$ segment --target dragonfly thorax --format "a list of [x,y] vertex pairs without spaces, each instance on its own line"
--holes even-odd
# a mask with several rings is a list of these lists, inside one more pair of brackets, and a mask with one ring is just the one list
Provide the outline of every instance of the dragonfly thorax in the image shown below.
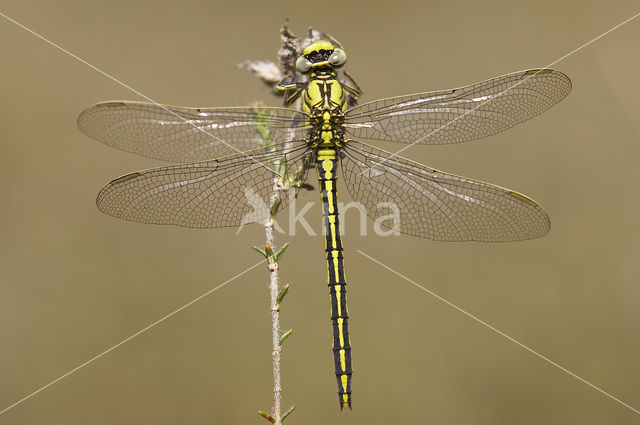
[[325,147],[335,147],[342,146],[345,142],[343,125],[345,120],[345,113],[347,106],[345,92],[341,84],[335,77],[335,73],[332,70],[329,76],[318,76],[315,71],[302,94],[302,110],[308,114],[307,123],[310,131],[306,143],[312,147],[320,146]]

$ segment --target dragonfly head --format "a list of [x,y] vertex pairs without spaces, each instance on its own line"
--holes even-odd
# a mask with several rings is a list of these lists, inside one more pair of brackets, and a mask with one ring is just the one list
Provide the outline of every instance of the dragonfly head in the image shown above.
[[343,65],[346,61],[346,53],[341,49],[335,48],[333,44],[327,41],[318,41],[311,44],[304,49],[302,55],[296,60],[296,68],[300,73],[305,73],[314,68],[319,68],[338,67]]

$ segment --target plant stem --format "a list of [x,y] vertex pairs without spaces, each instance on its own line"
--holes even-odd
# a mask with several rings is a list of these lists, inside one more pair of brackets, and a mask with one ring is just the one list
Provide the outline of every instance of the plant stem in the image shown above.
[[[275,420],[275,425],[281,425],[281,396],[282,390],[281,386],[280,363],[282,349],[279,343],[280,335],[280,318],[279,305],[277,300],[280,289],[279,284],[278,265],[277,260],[270,269],[270,298],[272,325],[272,356],[274,383],[273,392],[274,401],[273,406],[273,416]],[[271,215],[267,220],[265,224],[266,245],[274,248],[274,219]],[[278,184],[278,176],[274,177],[274,183],[270,201],[270,205],[274,204],[278,198],[278,193],[281,189]]]

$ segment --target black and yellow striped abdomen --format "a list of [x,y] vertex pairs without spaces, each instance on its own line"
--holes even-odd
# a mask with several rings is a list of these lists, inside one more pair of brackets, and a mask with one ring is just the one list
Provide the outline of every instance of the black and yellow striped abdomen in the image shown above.
[[338,162],[336,148],[320,148],[317,152],[317,157],[316,161],[319,185],[322,199],[323,217],[327,274],[331,306],[331,316],[333,331],[333,346],[335,369],[338,385],[339,402],[341,409],[347,407],[351,408],[351,378],[352,374],[351,361],[351,351],[348,328],[348,317],[346,297],[346,285],[343,262],[343,251],[339,227],[339,214],[337,200],[336,173]]

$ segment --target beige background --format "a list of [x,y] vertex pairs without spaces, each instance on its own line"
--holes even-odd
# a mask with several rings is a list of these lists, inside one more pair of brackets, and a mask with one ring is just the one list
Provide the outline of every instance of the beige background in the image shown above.
[[[640,86],[640,18],[554,65],[572,78],[575,88],[567,99],[542,116],[487,140],[454,146],[410,148],[404,155],[434,167],[518,189],[539,201],[552,217],[552,232],[541,240],[507,244],[449,244],[409,237],[383,238],[357,235],[358,214],[347,215],[346,254],[354,364],[354,412],[339,413],[331,358],[329,310],[321,240],[298,229],[297,236],[278,236],[292,244],[282,263],[282,279],[293,286],[283,308],[283,326],[296,328],[284,349],[284,404],[299,406],[289,424],[637,424],[640,416],[356,253],[360,249],[636,408],[640,408],[639,276]],[[6,20],[0,18],[0,198],[0,410],[27,395],[260,260],[248,247],[263,244],[264,233],[258,224],[245,228],[236,238],[234,229],[194,230],[129,223],[100,214],[93,201],[103,184],[120,174],[161,164],[103,146],[78,132],[75,122],[80,110],[99,100],[141,98]],[[367,94],[365,100],[468,84],[517,70],[545,66],[638,12],[637,1],[570,1],[344,2],[164,2],[7,1],[0,10],[160,103],[199,106],[243,105],[260,98],[277,105],[259,81],[233,66],[247,58],[273,59],[279,44],[278,29],[289,14],[292,30],[300,35],[310,24],[339,38],[349,53],[349,68]],[[267,270],[261,266],[0,416],[0,424],[264,424],[254,411],[271,406],[270,325],[267,304]],[[319,230],[320,208],[313,208],[307,219]],[[302,201],[316,201],[317,193],[308,193]],[[340,199],[350,200],[341,186]]]

